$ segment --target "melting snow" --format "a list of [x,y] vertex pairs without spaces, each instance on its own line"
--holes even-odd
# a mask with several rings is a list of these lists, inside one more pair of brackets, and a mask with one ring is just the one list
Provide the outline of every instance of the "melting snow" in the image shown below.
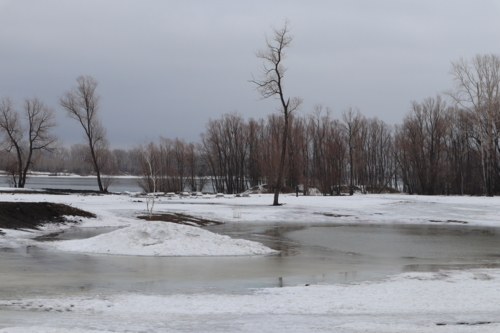
[[233,239],[227,236],[217,234],[195,227],[165,222],[144,222],[108,233],[99,235],[88,239],[60,241],[56,241],[45,244],[64,251],[106,254],[150,256],[240,256],[273,254],[278,252],[259,243],[240,239]]

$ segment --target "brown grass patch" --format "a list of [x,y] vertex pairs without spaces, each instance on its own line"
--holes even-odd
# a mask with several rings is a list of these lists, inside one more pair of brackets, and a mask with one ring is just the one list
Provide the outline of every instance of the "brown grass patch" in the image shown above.
[[191,225],[195,224],[201,226],[207,226],[211,225],[222,224],[222,222],[201,218],[185,214],[179,213],[162,213],[158,214],[153,214],[151,217],[147,216],[138,216],[138,218],[148,221],[159,221],[176,223],[178,224]]

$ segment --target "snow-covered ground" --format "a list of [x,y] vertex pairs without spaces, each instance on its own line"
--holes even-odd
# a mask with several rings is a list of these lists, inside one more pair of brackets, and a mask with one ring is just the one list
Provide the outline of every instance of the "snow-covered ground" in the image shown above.
[[[86,294],[29,296],[24,295],[0,300],[0,333],[49,332],[53,333],[66,332],[74,333],[103,332],[402,332],[500,332],[500,269],[481,268],[461,271],[420,272],[404,273],[388,277],[381,281],[369,281],[338,285],[319,285],[258,289],[247,295],[223,294],[199,294],[149,295],[138,293],[120,293],[109,295]],[[223,222],[296,223],[312,222],[364,224],[368,223],[443,224],[466,224],[478,226],[500,226],[500,198],[387,195],[356,195],[352,197],[297,197],[289,195],[281,196],[282,207],[272,207],[272,195],[253,195],[249,198],[215,197],[162,199],[156,202],[155,212],[179,212]],[[199,228],[139,220],[134,217],[145,211],[145,199],[123,195],[93,196],[63,195],[45,195],[41,194],[0,195],[0,201],[48,201],[68,204],[97,214],[97,219],[82,219],[81,226],[119,226],[124,228],[111,233],[86,240],[65,241],[50,245],[62,250],[134,255],[240,255],[243,248],[250,251],[243,254],[266,254],[268,250],[260,244],[248,243],[209,233]],[[21,231],[3,230],[7,235],[0,237],[0,247],[10,247],[33,244],[32,236],[57,230],[57,227],[46,227],[43,231],[31,233]],[[169,244],[168,237],[175,241]]]
[[[83,297],[58,297],[0,301],[0,308],[25,312],[27,326],[35,325],[37,320],[44,319],[44,326],[70,327],[76,324],[86,329],[95,328],[121,332],[175,332],[182,331],[205,332],[414,332],[500,332],[500,288],[498,284],[500,277],[498,270],[479,269],[464,272],[416,273],[407,273],[392,277],[380,282],[365,282],[347,285],[320,285],[257,290],[251,295],[213,295],[207,294],[162,296],[127,294],[93,298]],[[6,329],[0,332],[25,332],[30,330],[11,331]],[[38,326],[32,332],[42,332]]]

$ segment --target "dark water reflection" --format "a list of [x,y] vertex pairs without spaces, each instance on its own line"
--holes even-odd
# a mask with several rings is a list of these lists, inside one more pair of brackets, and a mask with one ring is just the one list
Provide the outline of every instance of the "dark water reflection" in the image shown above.
[[[20,294],[52,294],[89,292],[110,293],[127,291],[160,294],[203,292],[246,293],[252,288],[289,286],[298,284],[339,283],[370,279],[379,279],[391,274],[407,271],[435,271],[441,269],[462,269],[480,267],[500,267],[500,229],[462,226],[442,226],[402,225],[392,226],[370,225],[319,225],[309,224],[300,226],[292,224],[261,225],[242,223],[208,227],[209,230],[234,237],[257,241],[281,251],[279,255],[255,257],[141,257],[78,254],[47,250],[38,246],[15,249],[1,249],[0,254],[0,297],[15,297]],[[73,230],[73,235],[61,235],[61,238],[78,238],[92,236],[88,230],[77,236],[78,231]]]
[[407,259],[424,259],[446,261],[465,261],[488,260],[493,256],[500,255],[500,230],[498,228],[440,225],[340,225],[338,226],[312,226],[298,233],[294,232],[288,234],[288,237],[301,243],[312,244],[326,248],[346,252],[356,253],[381,259],[385,258],[393,260],[398,258]]

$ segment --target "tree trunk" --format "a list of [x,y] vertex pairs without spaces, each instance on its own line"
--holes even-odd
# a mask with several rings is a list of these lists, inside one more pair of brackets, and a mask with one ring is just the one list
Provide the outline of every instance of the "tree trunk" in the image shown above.
[[279,193],[283,183],[283,177],[285,162],[287,142],[288,132],[288,114],[285,109],[284,116],[284,125],[281,154],[279,167],[277,180],[276,180],[274,197],[273,206],[279,206]]

